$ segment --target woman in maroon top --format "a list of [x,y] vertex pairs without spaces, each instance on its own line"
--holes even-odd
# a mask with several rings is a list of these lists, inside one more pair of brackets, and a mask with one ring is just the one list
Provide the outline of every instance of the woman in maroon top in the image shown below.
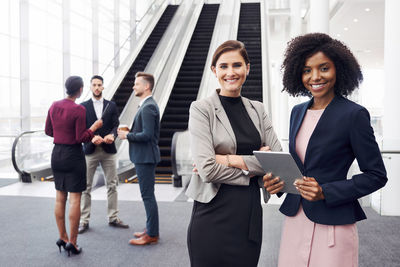
[[[77,76],[70,76],[65,83],[66,91],[68,96],[64,99],[53,103],[48,112],[46,122],[45,133],[49,136],[54,137],[54,147],[52,152],[51,165],[54,177],[56,192],[55,217],[60,236],[59,240],[56,243],[61,253],[61,245],[68,253],[79,254],[82,249],[76,245],[80,216],[80,206],[81,192],[86,189],[86,164],[84,154],[82,148],[82,142],[89,142],[93,137],[93,132],[102,126],[102,120],[98,120],[88,129],[86,129],[86,111],[84,107],[75,103],[75,100],[81,96],[83,88],[83,81],[81,77]],[[65,209],[68,192],[70,192],[70,208],[69,212],[70,228],[70,238],[67,234],[65,224]]]

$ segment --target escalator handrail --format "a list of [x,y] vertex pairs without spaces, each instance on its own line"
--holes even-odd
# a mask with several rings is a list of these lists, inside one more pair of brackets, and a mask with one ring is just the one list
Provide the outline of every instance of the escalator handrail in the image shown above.
[[21,170],[16,162],[16,157],[15,153],[16,151],[16,147],[18,143],[20,138],[25,135],[34,133],[39,132],[44,132],[44,130],[35,130],[31,131],[25,131],[20,134],[15,138],[12,146],[11,155],[12,163],[14,168],[20,176],[28,174],[23,170]]
[[178,131],[180,132],[175,132],[173,135],[171,143],[171,160],[172,176],[175,177],[179,177],[178,170],[177,172],[176,154],[176,149],[178,137],[182,132],[183,131]]

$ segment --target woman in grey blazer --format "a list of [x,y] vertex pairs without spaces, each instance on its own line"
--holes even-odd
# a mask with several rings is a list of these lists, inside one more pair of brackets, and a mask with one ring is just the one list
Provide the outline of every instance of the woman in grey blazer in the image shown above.
[[218,47],[214,54],[211,68],[218,80],[221,88],[217,90],[208,98],[193,102],[190,108],[189,126],[192,154],[198,172],[192,175],[186,194],[194,200],[193,210],[188,232],[188,244],[191,266],[195,267],[222,266],[257,266],[260,253],[262,237],[262,210],[260,198],[260,187],[263,188],[265,203],[270,197],[263,187],[262,177],[265,173],[253,155],[252,150],[264,150],[281,151],[281,146],[272,128],[271,122],[266,113],[262,103],[245,98],[240,95],[242,87],[250,70],[250,63],[244,44],[238,41],[227,41]]

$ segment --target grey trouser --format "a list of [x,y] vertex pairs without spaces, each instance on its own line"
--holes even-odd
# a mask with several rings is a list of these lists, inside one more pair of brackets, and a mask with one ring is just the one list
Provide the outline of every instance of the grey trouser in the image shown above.
[[93,179],[97,166],[100,164],[103,170],[105,177],[105,181],[107,189],[107,194],[108,210],[107,214],[110,222],[117,219],[118,209],[118,197],[117,190],[118,180],[116,166],[117,154],[109,154],[104,151],[101,146],[96,146],[96,149],[94,153],[89,155],[85,155],[87,168],[87,186],[86,191],[82,192],[81,203],[81,214],[80,223],[88,223],[90,218],[91,202],[91,194]]

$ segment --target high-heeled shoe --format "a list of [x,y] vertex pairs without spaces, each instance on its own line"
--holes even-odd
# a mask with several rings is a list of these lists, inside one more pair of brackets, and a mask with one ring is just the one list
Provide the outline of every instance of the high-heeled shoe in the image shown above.
[[82,250],[82,248],[76,245],[75,247],[72,243],[67,243],[65,247],[65,249],[68,253],[68,256],[70,256],[71,251],[72,253],[73,254],[80,254]]
[[66,247],[66,243],[67,244],[64,240],[61,239],[58,239],[56,242],[56,244],[59,248],[60,254],[61,252],[61,247],[63,247],[65,251]]

